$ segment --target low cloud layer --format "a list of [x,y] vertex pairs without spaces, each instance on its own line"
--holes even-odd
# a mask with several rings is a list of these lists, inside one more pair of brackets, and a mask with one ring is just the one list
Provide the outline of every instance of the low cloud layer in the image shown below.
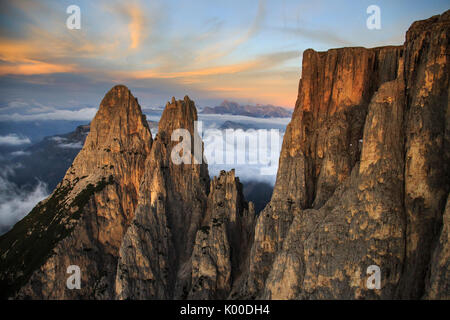
[[80,142],[69,142],[67,138],[56,136],[52,137],[49,139],[57,143],[57,147],[61,148],[72,149],[81,149],[83,146],[84,145]]
[[58,144],[59,149],[60,148],[75,149],[81,149],[83,146],[81,142],[74,142],[72,143],[64,143]]
[[45,112],[33,114],[21,114],[17,113],[9,114],[0,114],[0,121],[25,121],[48,120],[72,120],[87,121],[91,121],[97,112],[97,108],[84,108],[77,110],[71,110],[57,109],[49,112]]
[[0,176],[0,235],[11,229],[13,225],[27,215],[39,201],[44,199],[48,196],[47,185],[39,181],[31,191],[28,191],[18,188],[15,184],[8,180],[7,173],[13,174],[13,170],[9,168],[2,168]]
[[26,151],[21,150],[17,151],[11,152],[11,154],[13,157],[20,156],[30,155],[31,153]]
[[0,136],[0,145],[13,146],[17,146],[31,143],[30,139],[27,137],[21,137],[16,134],[9,134],[5,136]]
[[281,144],[284,132],[276,130],[272,133],[266,130],[231,130],[229,136],[225,130],[205,130],[203,137],[205,158],[208,162],[208,169],[211,176],[219,175],[221,170],[227,170],[235,169],[237,176],[243,181],[255,181],[266,182],[272,185],[275,183]]

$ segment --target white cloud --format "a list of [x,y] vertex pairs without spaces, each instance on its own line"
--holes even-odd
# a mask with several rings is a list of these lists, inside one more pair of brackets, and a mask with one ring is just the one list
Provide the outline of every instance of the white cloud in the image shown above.
[[284,132],[275,130],[274,137],[279,142],[272,146],[271,133],[265,130],[246,130],[248,131],[236,130],[230,137],[226,137],[225,130],[214,130],[208,129],[203,132],[204,152],[208,164],[208,168],[210,175],[218,175],[221,170],[230,170],[234,168],[238,177],[242,180],[251,181],[261,181],[274,185],[276,177],[281,144]]
[[48,196],[47,185],[41,182],[39,182],[32,191],[26,191],[19,188],[13,183],[8,180],[4,173],[0,177],[0,235],[8,231],[17,222],[27,215],[39,201],[44,199]]
[[211,122],[215,122],[219,126],[226,121],[231,121],[243,124],[248,124],[259,125],[266,128],[285,128],[289,122],[290,122],[291,118],[260,118],[245,116],[238,115],[220,114],[204,114],[200,113],[198,116],[199,120],[203,121],[207,123]]
[[46,112],[34,114],[21,114],[17,113],[11,114],[0,114],[0,121],[23,121],[46,120],[76,120],[91,121],[97,112],[97,108],[83,108],[78,110],[70,110],[58,109],[50,112]]
[[6,145],[15,146],[32,143],[28,137],[21,137],[16,134],[9,134],[5,136],[0,136],[0,145]]
[[58,144],[58,147],[62,148],[77,149],[81,149],[83,146],[81,142],[75,142],[73,143],[64,143]]
[[67,140],[66,138],[57,136],[55,136],[48,139],[59,143]]
[[11,155],[14,156],[20,156],[29,155],[32,153],[28,152],[21,150],[20,150],[18,151],[11,152]]

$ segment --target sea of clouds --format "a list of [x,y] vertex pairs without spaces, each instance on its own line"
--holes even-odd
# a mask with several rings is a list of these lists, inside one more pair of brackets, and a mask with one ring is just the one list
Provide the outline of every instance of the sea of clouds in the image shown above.
[[[210,176],[218,176],[221,170],[228,170],[235,169],[236,176],[242,181],[255,181],[266,182],[272,185],[275,183],[280,151],[285,130],[291,118],[259,118],[244,116],[221,114],[200,114],[198,116],[198,120],[201,125],[201,129],[202,139],[204,143],[204,152]],[[219,130],[220,126],[227,121],[229,121],[239,124],[246,125],[252,129],[246,130],[233,130],[235,138],[233,142],[226,138],[225,130]],[[273,130],[277,131],[278,144],[272,145],[270,138]],[[148,115],[147,119],[154,121],[159,121],[159,115]],[[267,135],[267,143],[262,143],[262,138],[264,130]],[[239,161],[237,157],[245,155],[245,162]],[[245,139],[245,144],[237,143],[237,140]],[[233,153],[233,161],[225,161],[230,158],[230,153]],[[156,132],[151,131],[154,138]],[[271,159],[267,164],[267,158]],[[256,162],[251,160],[256,158]],[[257,141],[256,145],[253,141]]]
[[10,175],[14,175],[14,167],[3,166],[0,170],[0,235],[11,229],[13,225],[27,215],[34,207],[38,202],[46,198],[49,194],[45,183],[38,181],[34,188],[30,190],[19,188],[9,180]]
[[[264,182],[274,185],[278,166],[278,161],[282,140],[286,126],[289,122],[290,118],[256,118],[244,116],[226,115],[199,114],[198,118],[202,125],[202,137],[204,144],[204,152],[208,166],[210,176],[218,176],[221,170],[229,170],[234,169],[241,181],[255,181]],[[46,198],[50,194],[45,183],[36,180],[32,188],[20,188],[9,179],[14,173],[14,169],[21,165],[17,163],[13,166],[0,165],[0,234],[7,232],[14,224],[28,214],[38,202]],[[30,139],[25,136],[12,133],[0,137],[0,145],[9,146],[20,146],[30,145]],[[230,121],[249,126],[250,130],[233,130],[234,140],[230,141],[227,137],[224,130],[218,130],[225,121]],[[81,143],[73,142],[61,137],[52,137],[59,147],[81,149]],[[273,144],[270,138],[271,130],[277,130],[279,143]],[[158,115],[149,115],[148,120],[160,121]],[[27,151],[17,150],[15,155],[23,155]],[[264,132],[267,136],[267,143],[262,143]],[[158,129],[152,129],[152,137],[156,135]],[[239,139],[245,143],[236,143]],[[230,163],[229,158],[234,158]]]

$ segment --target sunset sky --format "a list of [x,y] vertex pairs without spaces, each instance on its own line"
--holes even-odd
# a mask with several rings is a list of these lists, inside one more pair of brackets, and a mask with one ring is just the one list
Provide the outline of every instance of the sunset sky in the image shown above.
[[[161,106],[173,96],[180,98],[187,94],[200,106],[214,106],[224,99],[247,103],[271,104],[293,108],[301,71],[302,52],[308,48],[319,50],[345,46],[374,46],[403,43],[405,32],[413,21],[441,13],[450,8],[449,0],[327,1],[319,0],[309,1],[246,1],[215,0],[199,1],[110,1],[1,1],[0,32],[0,120],[35,119],[45,117],[90,118],[107,90],[118,82],[127,85],[138,98],[143,107]],[[73,3],[81,8],[81,30],[69,30],[66,26],[66,8]],[[366,28],[367,6],[375,4],[381,8],[381,30],[370,30]]]

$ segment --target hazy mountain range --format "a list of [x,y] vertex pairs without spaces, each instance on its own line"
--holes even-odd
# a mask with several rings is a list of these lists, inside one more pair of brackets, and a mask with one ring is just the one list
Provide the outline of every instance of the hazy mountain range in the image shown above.
[[219,106],[211,107],[205,107],[201,113],[206,114],[227,114],[249,116],[253,117],[266,118],[276,118],[291,117],[292,113],[292,110],[286,108],[269,105],[239,105],[238,103],[225,100]]

